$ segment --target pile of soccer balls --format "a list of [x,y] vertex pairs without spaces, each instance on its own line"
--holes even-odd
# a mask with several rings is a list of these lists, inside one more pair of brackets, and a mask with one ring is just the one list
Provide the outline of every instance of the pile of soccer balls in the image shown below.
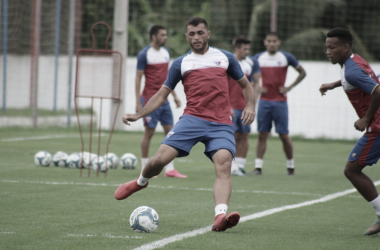
[[36,166],[48,167],[52,162],[55,167],[70,168],[79,168],[83,165],[83,168],[91,168],[95,171],[99,171],[104,172],[108,169],[114,169],[118,168],[120,161],[121,169],[135,169],[138,162],[137,158],[134,154],[130,153],[123,154],[119,162],[119,159],[116,154],[112,153],[107,153],[106,155],[102,156],[93,153],[85,152],[68,154],[62,151],[56,152],[52,157],[50,153],[46,151],[40,151],[35,154],[34,158],[34,162]]

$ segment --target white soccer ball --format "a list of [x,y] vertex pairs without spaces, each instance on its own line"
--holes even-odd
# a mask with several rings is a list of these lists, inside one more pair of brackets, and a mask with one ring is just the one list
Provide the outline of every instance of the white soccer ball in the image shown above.
[[48,167],[50,165],[52,158],[50,153],[46,151],[40,151],[36,153],[34,157],[34,162],[36,166],[41,166]]
[[156,231],[158,227],[159,223],[159,218],[158,214],[153,208],[146,206],[140,206],[133,211],[130,217],[129,223],[133,231],[137,232],[141,232],[150,233]]
[[122,168],[125,169],[135,169],[135,168],[137,165],[138,161],[135,155],[131,153],[127,153],[123,155],[120,160]]
[[70,154],[67,161],[68,161],[68,167],[71,168],[80,168],[81,166],[81,157],[79,153],[74,153]]
[[94,171],[98,171],[98,168],[100,172],[104,172],[111,167],[112,163],[109,159],[105,160],[106,159],[102,156],[99,156],[99,158],[97,157],[92,160],[91,165]]
[[112,163],[110,168],[115,169],[117,168],[119,163],[119,159],[116,154],[112,153],[106,153],[108,154],[104,155],[104,158],[110,160],[111,162]]
[[83,167],[86,168],[92,167],[92,163],[94,159],[98,157],[98,155],[94,153],[84,152],[83,155]]
[[68,154],[62,151],[59,151],[55,153],[53,157],[53,162],[54,166],[59,167],[67,167],[68,165]]

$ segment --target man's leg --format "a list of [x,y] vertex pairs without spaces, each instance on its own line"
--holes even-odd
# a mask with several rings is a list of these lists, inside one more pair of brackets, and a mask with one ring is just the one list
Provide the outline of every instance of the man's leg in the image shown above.
[[[187,176],[180,173],[174,167],[174,161],[171,161],[171,162],[167,164],[165,168],[165,172],[164,177],[168,177],[183,178],[187,178]],[[172,125],[163,125],[163,127],[165,135],[166,136],[170,131],[173,127]]]
[[233,212],[226,215],[227,210],[232,190],[231,173],[231,168],[232,156],[230,152],[225,149],[221,149],[216,152],[212,158],[215,166],[216,176],[213,193],[216,207],[215,208],[215,220],[211,231],[223,231],[234,226],[239,222],[240,216],[237,212]]
[[257,175],[262,175],[263,159],[266,149],[267,139],[269,135],[270,132],[259,132],[256,153],[255,168],[252,174]]
[[147,126],[145,126],[144,134],[140,144],[141,150],[141,162],[142,166],[141,171],[143,170],[147,162],[148,162],[150,142],[155,132],[155,128],[151,128]]
[[283,148],[284,151],[287,159],[287,165],[288,175],[294,175],[294,164],[293,153],[293,149],[292,142],[288,134],[279,134],[280,139],[282,140]]
[[358,160],[352,162],[348,161],[345,167],[344,174],[362,196],[366,200],[372,205],[375,210],[378,217],[370,228],[365,231],[365,234],[368,235],[376,234],[380,232],[380,198],[375,186],[370,178],[362,172],[364,167],[360,165]]
[[161,172],[165,165],[172,161],[174,158],[178,156],[178,151],[170,146],[162,144],[157,152],[148,162],[137,180],[134,180],[126,183],[119,186],[115,192],[115,198],[119,200],[125,199],[134,193],[146,187],[147,187],[149,181],[152,177],[156,176]]
[[233,175],[237,175],[241,176],[246,174],[245,173],[244,169],[247,155],[249,147],[249,143],[248,136],[249,138],[249,133],[245,133],[235,132],[236,152],[235,157],[235,161],[232,162],[231,173]]

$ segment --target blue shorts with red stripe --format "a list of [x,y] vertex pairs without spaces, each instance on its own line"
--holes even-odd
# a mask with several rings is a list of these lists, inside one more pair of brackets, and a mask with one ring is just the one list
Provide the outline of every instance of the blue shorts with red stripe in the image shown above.
[[[170,107],[170,105],[168,101],[167,101],[162,105],[158,108],[158,109],[147,115],[143,118],[144,122],[144,126],[148,126],[150,128],[156,128],[158,121],[163,125],[172,125],[174,124],[172,111]],[[144,108],[145,104],[151,99],[142,97],[140,98],[141,104]]]
[[380,157],[380,136],[373,136],[363,135],[357,142],[353,149],[352,150],[348,158],[348,161],[352,162],[356,160],[358,160],[360,165],[363,166],[371,165],[376,164]]
[[257,113],[257,123],[259,132],[270,132],[272,128],[273,121],[275,125],[275,129],[278,134],[289,134],[288,125],[288,106],[286,101],[274,101],[260,100]]
[[212,161],[213,156],[219,149],[225,149],[229,151],[233,157],[235,157],[236,147],[234,133],[231,125],[218,123],[209,121],[190,115],[182,115],[180,119],[166,136],[162,143],[170,146],[174,148],[179,152],[178,157],[184,157],[188,155],[193,146],[199,142],[202,142],[205,146],[204,154]]

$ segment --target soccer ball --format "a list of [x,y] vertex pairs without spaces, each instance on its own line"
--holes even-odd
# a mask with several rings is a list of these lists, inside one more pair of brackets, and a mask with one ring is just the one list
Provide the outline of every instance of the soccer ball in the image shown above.
[[68,167],[71,168],[80,168],[81,166],[81,157],[79,153],[74,153],[70,154],[67,160],[68,164]]
[[123,169],[135,169],[136,165],[137,165],[138,161],[135,155],[131,153],[127,153],[122,156],[120,162],[121,160],[121,165]]
[[106,159],[102,156],[99,156],[99,159],[98,157],[94,158],[91,162],[91,165],[94,171],[98,171],[99,168],[100,172],[104,172],[111,167],[112,163],[109,159],[105,160]]
[[68,165],[68,161],[67,161],[69,156],[68,155],[68,154],[62,151],[58,151],[53,157],[53,162],[54,166],[59,167],[67,167]]
[[92,163],[94,159],[98,157],[98,155],[93,153],[90,154],[89,152],[84,152],[83,155],[83,167],[85,168],[92,167]]
[[109,160],[111,161],[111,165],[110,168],[115,169],[117,168],[119,163],[119,159],[116,154],[112,153],[107,153],[109,154],[104,155],[104,158]]
[[129,223],[133,231],[137,232],[141,232],[150,233],[156,231],[158,227],[159,223],[159,218],[158,214],[153,208],[146,206],[140,206],[133,211],[130,217]]
[[46,151],[40,151],[36,153],[34,157],[34,162],[36,166],[41,166],[48,167],[50,164],[52,159],[51,154]]

